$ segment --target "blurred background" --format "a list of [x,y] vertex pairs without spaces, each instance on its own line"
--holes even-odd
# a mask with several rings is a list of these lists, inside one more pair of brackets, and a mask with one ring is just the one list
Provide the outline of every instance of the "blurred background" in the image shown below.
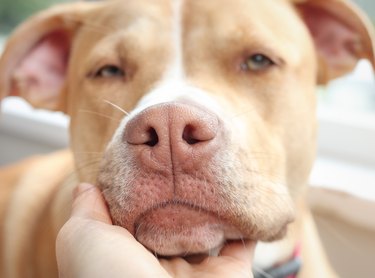
[[[319,230],[328,249],[333,264],[339,268],[341,277],[374,277],[373,270],[369,273],[367,269],[372,269],[375,256],[375,94],[375,82],[373,69],[368,61],[364,60],[359,62],[356,69],[348,75],[333,81],[318,90],[319,104],[317,115],[319,122],[318,155],[310,180],[311,187],[319,189],[313,193],[311,203],[315,210],[315,217],[319,225]],[[12,163],[29,155],[48,152],[68,146],[67,130],[70,118],[60,113],[32,109],[28,104],[17,98],[12,97],[2,101],[0,123],[0,166]],[[0,53],[7,36],[16,25],[35,12],[56,3],[69,2],[68,0],[0,0]],[[375,23],[375,0],[356,0],[355,2],[368,14],[371,20]],[[321,189],[327,190],[328,194],[321,195]],[[333,192],[340,192],[340,194],[330,194]]]

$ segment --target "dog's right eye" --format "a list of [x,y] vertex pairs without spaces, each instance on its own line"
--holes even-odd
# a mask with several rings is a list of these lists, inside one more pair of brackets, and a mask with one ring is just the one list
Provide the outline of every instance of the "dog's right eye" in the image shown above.
[[257,53],[247,58],[245,62],[241,64],[241,68],[245,71],[259,72],[265,70],[276,64],[271,59],[265,55]]
[[95,78],[121,78],[125,76],[125,72],[120,68],[118,66],[112,65],[108,65],[101,67],[94,75]]

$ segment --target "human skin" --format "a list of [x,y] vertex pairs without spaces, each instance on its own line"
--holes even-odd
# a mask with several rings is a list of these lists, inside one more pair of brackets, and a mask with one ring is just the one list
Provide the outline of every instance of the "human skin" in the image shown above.
[[191,264],[182,258],[164,259],[158,259],[138,242],[134,238],[126,229],[113,225],[105,202],[99,190],[91,184],[81,184],[75,189],[72,213],[70,218],[59,233],[56,244],[56,248],[59,274],[61,278],[68,277],[72,278],[81,277],[170,277],[253,277],[251,270],[255,243],[250,241],[230,243],[223,248],[218,257],[208,257],[198,264]]

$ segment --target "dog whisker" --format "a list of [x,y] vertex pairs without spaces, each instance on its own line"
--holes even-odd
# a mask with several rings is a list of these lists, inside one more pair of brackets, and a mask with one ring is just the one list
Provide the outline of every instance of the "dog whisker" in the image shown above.
[[184,257],[188,256],[192,248],[192,247],[191,243],[189,246],[185,251],[183,257]]
[[159,256],[157,252],[156,251],[152,251],[152,252],[156,258],[157,259],[159,259]]
[[78,154],[88,154],[101,155],[104,153],[102,152],[75,152]]
[[137,225],[137,228],[134,235],[135,238],[138,236],[140,228],[141,228],[142,224],[143,223],[139,223],[139,225]]
[[[241,236],[239,240],[240,240],[242,244],[244,249],[246,249],[246,246],[245,239]],[[244,272],[245,278],[247,274],[249,277],[253,277],[252,272],[251,270],[247,270],[249,271],[248,273],[245,269]]]
[[259,267],[255,266],[253,266],[253,270],[254,270],[259,273],[262,274],[263,277],[268,278],[274,278],[273,276],[269,274],[264,271]]
[[79,170],[83,170],[85,168],[90,166],[90,167],[94,165],[100,165],[98,164],[102,161],[99,159],[92,160],[90,157],[90,160],[86,162],[82,163],[84,162],[77,164],[78,171]]
[[122,112],[127,116],[130,114],[119,106],[113,103],[108,100],[104,99],[103,101],[117,109]]
[[104,114],[88,110],[80,109],[79,112],[92,114],[95,115],[103,117],[111,120],[116,120],[114,121],[120,122],[121,120],[122,119],[118,119]]

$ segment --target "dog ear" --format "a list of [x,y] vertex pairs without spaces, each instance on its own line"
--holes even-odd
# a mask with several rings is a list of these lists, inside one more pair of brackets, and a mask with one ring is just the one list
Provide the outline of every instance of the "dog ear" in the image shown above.
[[315,43],[317,50],[319,62],[319,71],[318,82],[322,84],[326,83],[330,80],[349,72],[354,68],[358,60],[362,58],[369,59],[375,70],[375,37],[372,23],[362,11],[351,2],[343,0],[294,0],[296,6],[310,31]]
[[84,14],[95,7],[99,3],[74,3],[70,4],[60,5],[42,12],[31,18],[22,24],[16,30],[10,37],[6,45],[2,56],[0,60],[0,99],[10,95],[23,97],[35,107],[56,110],[64,110],[63,92],[68,63],[71,44],[74,36],[76,32],[83,23]]

